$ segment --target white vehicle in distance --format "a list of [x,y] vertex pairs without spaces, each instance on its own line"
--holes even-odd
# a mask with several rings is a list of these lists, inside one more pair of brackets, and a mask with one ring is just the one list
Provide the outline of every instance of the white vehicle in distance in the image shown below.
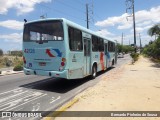
[[116,57],[120,58],[124,58],[124,54],[122,53],[118,53],[118,56]]

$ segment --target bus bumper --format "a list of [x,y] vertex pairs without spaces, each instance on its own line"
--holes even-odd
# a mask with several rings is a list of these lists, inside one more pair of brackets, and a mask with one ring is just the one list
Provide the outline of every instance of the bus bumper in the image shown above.
[[68,79],[68,70],[58,71],[51,71],[37,70],[33,70],[25,68],[23,70],[26,75],[37,75],[48,76],[58,78],[64,78]]

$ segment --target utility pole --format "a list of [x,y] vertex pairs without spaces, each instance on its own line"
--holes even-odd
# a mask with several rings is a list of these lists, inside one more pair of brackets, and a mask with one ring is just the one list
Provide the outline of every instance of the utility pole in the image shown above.
[[[134,43],[135,53],[137,52],[136,48],[137,50],[136,45],[136,30],[135,17],[134,3],[134,0],[126,0],[126,4],[127,8],[126,11],[127,13],[130,8],[132,11],[132,15],[130,16],[126,16],[129,17],[133,17],[133,22],[134,36]],[[130,2],[131,4],[132,5],[129,4]]]
[[140,54],[141,52],[142,45],[141,42],[141,36],[139,32],[140,45]]
[[88,11],[88,4],[86,4],[86,17],[87,25],[87,29],[89,29],[89,24]]
[[87,25],[87,29],[89,29],[89,24],[91,21],[92,19],[94,22],[93,15],[93,0],[92,0],[92,4],[88,4],[87,2],[86,7],[86,19]]
[[123,32],[122,35],[122,39],[121,44],[123,47]]

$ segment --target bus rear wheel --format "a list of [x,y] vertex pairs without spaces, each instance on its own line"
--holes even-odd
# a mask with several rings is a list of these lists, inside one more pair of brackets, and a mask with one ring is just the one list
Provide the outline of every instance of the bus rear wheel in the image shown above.
[[92,79],[95,79],[97,75],[97,69],[96,65],[93,65],[92,70],[92,77],[91,75]]

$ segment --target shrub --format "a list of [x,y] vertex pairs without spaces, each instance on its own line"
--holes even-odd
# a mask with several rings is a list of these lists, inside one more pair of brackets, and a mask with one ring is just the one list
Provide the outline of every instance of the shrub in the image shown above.
[[131,53],[130,56],[132,57],[133,63],[138,60],[139,56],[139,53]]
[[12,66],[13,62],[12,64],[12,60],[7,57],[4,57],[2,60],[3,64],[5,67],[9,67]]
[[4,50],[0,49],[0,56],[3,56],[3,51]]
[[13,68],[13,71],[19,71],[23,70],[23,66],[19,64],[17,65]]
[[2,72],[3,71],[0,71],[0,75]]

